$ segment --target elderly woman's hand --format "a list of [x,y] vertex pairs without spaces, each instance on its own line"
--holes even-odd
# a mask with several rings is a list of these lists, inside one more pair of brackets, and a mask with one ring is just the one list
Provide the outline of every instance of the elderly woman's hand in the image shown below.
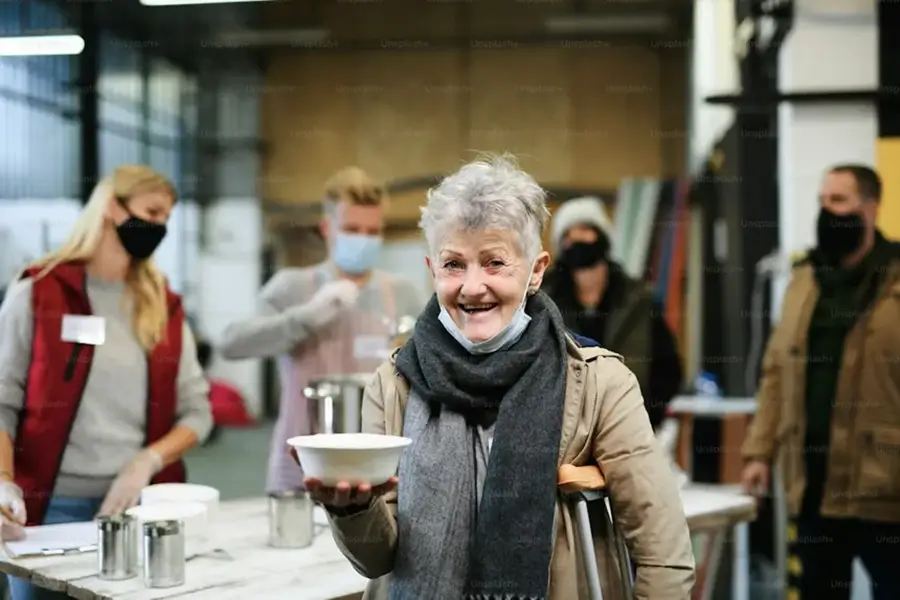
[[[348,482],[340,482],[334,487],[323,486],[321,481],[312,478],[304,478],[304,484],[312,499],[332,512],[354,511],[369,506],[373,500],[397,488],[398,477],[393,477],[386,482],[374,487],[367,483],[359,484],[354,490]],[[289,450],[292,457],[298,465],[300,464],[295,447]]]
[[354,489],[348,482],[340,482],[334,487],[324,487],[320,481],[310,478],[304,480],[305,485],[312,499],[329,509],[356,509],[369,506],[371,501],[391,491],[396,488],[398,481],[397,477],[393,477],[388,481],[374,487],[367,483],[361,483]]

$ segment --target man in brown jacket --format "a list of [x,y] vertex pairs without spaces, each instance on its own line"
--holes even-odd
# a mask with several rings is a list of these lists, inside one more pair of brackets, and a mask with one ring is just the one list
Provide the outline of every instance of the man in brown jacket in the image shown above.
[[865,166],[843,165],[829,169],[821,186],[816,248],[795,266],[784,298],[780,321],[772,333],[764,359],[756,417],[742,451],[747,462],[742,481],[747,492],[764,494],[769,484],[770,464],[777,458],[781,461],[792,523],[788,529],[790,599],[833,600],[850,598],[853,557],[861,558],[873,582],[873,600],[900,599],[900,407],[900,245],[887,241],[875,226],[883,186],[876,172]]

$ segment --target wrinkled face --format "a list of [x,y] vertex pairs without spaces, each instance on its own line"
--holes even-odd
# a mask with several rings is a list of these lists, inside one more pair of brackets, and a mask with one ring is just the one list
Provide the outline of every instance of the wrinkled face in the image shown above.
[[125,198],[125,206],[120,202],[114,200],[108,203],[107,217],[114,226],[119,226],[132,216],[158,224],[166,224],[174,207],[174,199],[170,194],[163,192],[148,192]]
[[446,238],[434,259],[426,259],[433,277],[437,298],[466,338],[475,343],[490,339],[496,335],[510,322],[523,301],[526,291],[539,289],[550,256],[543,251],[534,263],[523,257],[516,242],[516,233],[505,230],[456,231]]

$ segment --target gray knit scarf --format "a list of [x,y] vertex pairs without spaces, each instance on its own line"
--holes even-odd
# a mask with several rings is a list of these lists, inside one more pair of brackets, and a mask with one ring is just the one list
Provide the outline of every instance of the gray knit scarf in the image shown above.
[[[398,512],[399,541],[391,578],[389,600],[542,600],[547,598],[557,492],[557,458],[563,418],[566,366],[565,331],[559,311],[548,297],[539,291],[525,306],[532,319],[521,339],[509,349],[486,355],[469,355],[438,322],[439,304],[433,296],[418,322],[412,337],[397,355],[396,366],[411,386],[404,424],[404,433],[415,441],[402,457],[399,469]],[[493,443],[481,494],[477,491],[476,464],[479,460],[476,424],[485,412],[497,412]]]

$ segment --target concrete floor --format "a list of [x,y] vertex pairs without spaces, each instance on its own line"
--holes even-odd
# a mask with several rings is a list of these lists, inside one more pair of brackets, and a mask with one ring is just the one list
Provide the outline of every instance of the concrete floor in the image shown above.
[[220,490],[222,500],[259,496],[265,494],[265,481],[273,422],[266,422],[254,428],[246,429],[222,429],[219,437],[208,445],[192,450],[186,457],[189,482],[212,486]]

